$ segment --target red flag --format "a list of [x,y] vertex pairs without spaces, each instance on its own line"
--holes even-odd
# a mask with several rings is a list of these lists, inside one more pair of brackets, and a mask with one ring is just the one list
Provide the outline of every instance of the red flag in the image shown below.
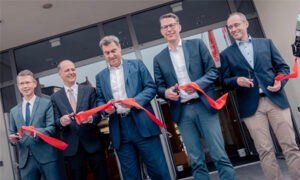
[[209,30],[208,33],[210,47],[212,54],[212,55],[214,62],[218,62],[220,61],[220,57],[218,48],[214,35],[212,30]]
[[298,76],[298,67],[297,58],[295,58],[295,63],[293,67],[293,73],[288,75],[284,74],[280,74],[275,77],[275,80],[280,81],[286,79],[297,78]]
[[205,95],[210,105],[214,108],[218,110],[222,108],[226,103],[227,97],[228,97],[228,93],[225,94],[221,97],[215,101],[206,94],[196,83],[192,82],[187,84],[186,84],[182,86],[179,86],[178,88],[179,90],[183,90],[187,88],[189,86],[190,86],[199,91]]
[[22,135],[23,131],[25,130],[35,133],[42,139],[49,144],[59,149],[65,150],[67,147],[69,145],[64,142],[48,136],[38,132],[33,126],[22,126],[19,132],[19,135]]

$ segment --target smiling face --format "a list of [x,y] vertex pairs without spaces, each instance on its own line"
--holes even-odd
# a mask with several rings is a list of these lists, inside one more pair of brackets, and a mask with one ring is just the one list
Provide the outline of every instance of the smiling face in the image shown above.
[[102,46],[102,50],[105,58],[108,63],[111,67],[119,67],[121,63],[122,57],[121,52],[121,48],[120,43],[118,46],[115,42],[111,42],[111,43],[105,46],[105,45]]
[[161,30],[160,30],[162,35],[168,42],[169,43],[175,43],[177,44],[180,40],[181,25],[177,22],[176,21],[174,18],[170,17],[171,18],[164,18],[160,20]]
[[18,88],[19,90],[26,100],[30,100],[34,95],[34,89],[36,88],[37,84],[37,83],[33,78],[32,76],[26,75],[24,76],[18,76],[17,78]]
[[247,20],[243,20],[239,15],[233,15],[228,18],[227,23],[228,29],[231,35],[235,40],[239,40],[244,41],[248,40],[248,36],[247,29],[249,25]]
[[59,71],[59,75],[63,81],[65,86],[70,87],[74,85],[76,81],[76,71],[74,63],[68,60],[65,60],[61,62],[59,66],[60,66]]

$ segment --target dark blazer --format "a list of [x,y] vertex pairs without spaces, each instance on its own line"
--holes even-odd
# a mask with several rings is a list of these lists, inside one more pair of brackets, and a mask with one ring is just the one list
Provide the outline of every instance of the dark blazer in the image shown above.
[[[153,113],[153,110],[151,106],[150,102],[154,97],[156,93],[156,88],[152,78],[149,72],[146,67],[141,60],[123,60],[124,79],[126,92],[128,98],[134,98],[136,102],[142,106],[149,111]],[[132,116],[136,124],[137,128],[139,132],[142,137],[148,137],[160,134],[161,133],[160,129],[149,117],[144,111],[135,108],[131,108]],[[113,99],[110,80],[110,72],[108,68],[106,68],[96,75],[97,99],[97,106],[105,104],[109,101]],[[120,145],[120,130],[119,119],[116,112],[109,117],[110,137],[114,148],[118,149]]]
[[[217,96],[213,86],[213,84],[218,77],[218,71],[210,54],[209,51],[203,41],[199,39],[195,39],[191,40],[182,40],[182,45],[185,59],[186,67],[189,76],[192,82],[194,82],[208,94],[212,99],[217,99]],[[174,67],[171,60],[169,51],[168,47],[167,47],[154,57],[154,69],[155,83],[156,81],[158,95],[165,99],[165,93],[166,89],[171,87],[178,83]],[[181,105],[180,100],[174,101],[169,100],[171,108],[171,114],[174,121],[177,123],[181,120],[179,119],[181,112]],[[210,106],[206,99],[204,95],[199,93],[200,98],[207,108],[213,113],[219,112]]]
[[[23,133],[22,136],[22,140],[18,143],[19,149],[19,168],[23,168],[26,164],[28,157],[28,147],[30,147],[31,152],[35,158],[39,163],[44,164],[57,160],[57,154],[56,149],[47,143],[37,136],[34,138],[27,136]],[[48,136],[54,136],[56,132],[55,129],[55,124],[53,116],[53,110],[51,101],[47,99],[41,98],[36,96],[31,115],[30,126],[34,126],[37,131],[44,134]],[[22,114],[22,102],[16,106],[11,109],[10,114],[10,129],[11,133],[15,133],[19,132],[22,126],[25,126],[25,121]]]
[[[289,74],[289,66],[286,64],[276,48],[270,39],[258,38],[252,38],[253,49],[254,55],[254,68],[252,68],[244,57],[239,49],[237,44],[235,43],[226,49],[220,54],[221,60],[222,79],[224,87],[225,87],[231,90],[236,89],[238,100],[239,113],[241,118],[249,117],[255,113],[257,109],[259,101],[259,86],[271,101],[278,105],[281,108],[285,108],[290,107],[283,91],[283,88],[287,82],[287,80],[281,80],[281,90],[274,93],[267,90],[267,86],[273,86],[274,82],[274,79],[277,75],[282,73]],[[249,78],[249,73],[254,82],[254,87],[252,88],[239,87],[237,84],[237,78],[241,76]]]
[[[93,123],[81,124],[79,125],[74,121],[69,125],[65,127],[62,126],[60,122],[60,118],[64,115],[68,114],[73,112],[72,108],[65,92],[64,88],[52,95],[51,98],[53,105],[54,113],[54,117],[56,122],[56,126],[63,132],[63,141],[70,145],[63,151],[64,156],[73,156],[77,151],[79,143],[80,142],[85,150],[89,153],[94,153],[99,151],[103,149],[100,139],[100,133],[97,124],[101,121],[101,116],[98,114],[93,115]],[[77,112],[85,111],[96,107],[96,93],[94,88],[87,86],[83,85],[79,85],[78,88],[77,106],[76,109]]]

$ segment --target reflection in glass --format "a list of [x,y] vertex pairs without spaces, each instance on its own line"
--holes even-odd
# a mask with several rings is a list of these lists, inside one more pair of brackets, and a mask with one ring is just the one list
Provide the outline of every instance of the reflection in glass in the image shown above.
[[10,63],[9,57],[9,53],[7,52],[5,52],[0,54],[0,83],[7,81],[12,80],[12,73]]

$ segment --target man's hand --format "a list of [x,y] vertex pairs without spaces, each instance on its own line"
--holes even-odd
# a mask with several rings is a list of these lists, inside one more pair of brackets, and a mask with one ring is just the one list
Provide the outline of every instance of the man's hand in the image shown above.
[[71,116],[75,113],[73,113],[65,115],[60,118],[61,125],[65,127],[66,126],[70,124],[71,124],[72,121]]
[[94,117],[90,116],[89,117],[81,122],[81,123],[85,124],[88,123],[92,123],[93,122],[93,118]]
[[178,90],[178,84],[176,84],[176,85],[169,88],[165,91],[165,96],[166,98],[171,100],[174,101],[178,101],[180,96],[179,90],[178,92],[174,92],[177,88]]
[[23,131],[25,135],[32,137],[33,137],[35,136],[34,132],[29,131],[24,129],[24,131]]
[[275,80],[273,86],[268,86],[267,89],[268,90],[272,92],[276,92],[280,90],[281,88],[281,81],[279,81]]
[[[115,105],[114,108],[109,110],[105,110],[105,112],[109,115],[113,114],[114,112],[115,114],[116,109]],[[108,103],[112,101],[113,103],[114,101],[114,99],[113,99],[108,102]]]
[[253,79],[249,79],[244,77],[238,77],[237,80],[237,84],[242,87],[246,87],[250,88],[254,87]]
[[183,90],[189,95],[193,94],[196,90],[196,89],[191,86],[187,86],[187,88]]
[[122,102],[121,102],[118,104],[124,108],[130,108],[128,109],[132,108],[132,106],[124,103]]
[[14,134],[9,135],[9,138],[10,142],[14,144],[20,141],[22,138],[18,133]]

